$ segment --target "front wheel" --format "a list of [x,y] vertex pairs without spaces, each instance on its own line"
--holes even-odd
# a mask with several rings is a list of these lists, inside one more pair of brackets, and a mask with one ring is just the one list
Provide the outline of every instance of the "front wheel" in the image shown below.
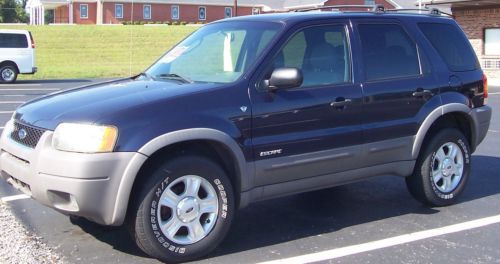
[[12,83],[16,81],[18,73],[16,68],[12,65],[8,64],[0,68],[0,82],[7,83]]
[[135,238],[137,245],[147,254],[166,262],[181,262],[195,259],[210,253],[223,240],[230,226],[231,221],[234,215],[234,196],[231,184],[223,169],[217,164],[207,158],[196,156],[187,156],[173,159],[157,166],[148,177],[138,198],[131,224],[132,234]]
[[423,147],[416,164],[413,175],[406,179],[407,186],[411,194],[418,200],[425,204],[433,206],[444,206],[452,204],[456,202],[459,196],[463,191],[469,178],[471,162],[470,158],[471,152],[469,144],[464,135],[458,129],[443,129],[432,136],[425,147]]

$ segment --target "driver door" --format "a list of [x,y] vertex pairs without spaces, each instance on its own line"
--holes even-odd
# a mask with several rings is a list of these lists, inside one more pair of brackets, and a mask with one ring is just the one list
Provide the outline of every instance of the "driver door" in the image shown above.
[[264,89],[251,89],[252,109],[252,139],[256,169],[256,185],[259,186],[340,172],[354,168],[361,154],[361,145],[362,127],[360,121],[362,102],[362,91],[359,83],[353,83],[350,50],[349,29],[347,21],[337,21],[331,24],[311,25],[297,29],[268,63],[265,72],[259,82],[268,79],[274,69],[291,67],[300,69],[304,77],[303,84],[297,88],[272,91]]

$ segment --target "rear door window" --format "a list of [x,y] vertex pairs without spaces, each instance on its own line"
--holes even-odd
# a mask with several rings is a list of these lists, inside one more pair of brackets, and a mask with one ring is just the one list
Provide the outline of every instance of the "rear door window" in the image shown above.
[[365,78],[368,81],[415,76],[420,75],[420,65],[416,43],[411,39],[401,26],[394,24],[358,24],[359,34],[362,46],[362,54],[364,66]]
[[28,46],[28,41],[26,35],[22,34],[14,34],[0,33],[0,48],[27,48]]
[[443,60],[448,66],[451,71],[459,72],[462,71],[471,71],[479,68],[478,62],[473,50],[468,40],[458,27],[449,24],[435,23],[419,23],[419,27],[429,41],[439,54]]

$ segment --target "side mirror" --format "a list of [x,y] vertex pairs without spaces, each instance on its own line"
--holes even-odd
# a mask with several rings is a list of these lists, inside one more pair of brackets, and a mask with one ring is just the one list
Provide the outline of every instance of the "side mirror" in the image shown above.
[[270,79],[265,81],[266,86],[270,91],[274,91],[280,89],[287,89],[299,87],[303,84],[303,75],[300,69],[296,68],[277,68],[272,72]]

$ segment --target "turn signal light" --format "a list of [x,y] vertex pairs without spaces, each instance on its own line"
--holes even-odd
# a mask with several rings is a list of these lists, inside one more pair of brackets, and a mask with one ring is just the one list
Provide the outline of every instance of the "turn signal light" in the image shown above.
[[487,77],[483,72],[483,92],[484,104],[487,104],[488,92],[488,82]]

